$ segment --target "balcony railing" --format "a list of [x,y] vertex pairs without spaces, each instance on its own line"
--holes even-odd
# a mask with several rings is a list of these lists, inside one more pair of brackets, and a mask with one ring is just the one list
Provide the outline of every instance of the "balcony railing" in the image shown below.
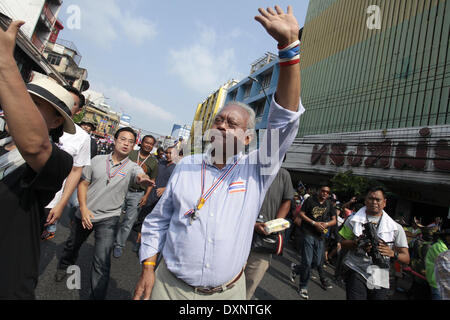
[[76,64],[79,65],[82,58],[82,57],[79,53],[78,49],[77,48],[73,42],[58,38],[55,43],[61,45],[70,50],[74,52],[73,55],[71,55]]
[[251,69],[250,74],[252,74],[258,70],[259,69],[272,62],[273,61],[278,59],[278,56],[270,52],[267,52],[264,56],[260,58],[253,63],[251,65]]

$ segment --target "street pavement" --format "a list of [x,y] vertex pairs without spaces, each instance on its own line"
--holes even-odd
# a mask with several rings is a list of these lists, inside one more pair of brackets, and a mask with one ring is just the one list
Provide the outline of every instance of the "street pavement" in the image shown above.
[[[90,274],[94,243],[94,234],[93,232],[81,248],[77,263],[81,271],[81,284],[80,289],[68,289],[66,282],[67,278],[62,282],[55,282],[54,278],[58,260],[61,256],[65,242],[69,235],[69,218],[65,214],[59,223],[56,235],[53,239],[41,242],[40,278],[36,291],[36,299],[41,300],[89,300]],[[298,282],[298,276],[295,284],[290,281],[290,268],[291,262],[298,263],[298,257],[291,243],[287,243],[283,256],[274,257],[270,266],[254,295],[253,300],[302,300],[297,292]],[[111,275],[108,289],[107,300],[128,300],[132,299],[135,286],[139,278],[141,268],[137,254],[132,251],[135,235],[133,231],[128,240],[127,245],[121,258],[117,259],[112,257]],[[309,287],[309,295],[311,300],[345,300],[345,289],[332,282],[333,288],[325,291],[320,286],[319,278],[310,280]],[[325,266],[324,272],[331,280],[334,273],[332,266]],[[317,278],[317,271],[313,270],[311,274]]]
[[[297,276],[295,285],[290,279],[290,266],[292,262],[299,263],[298,256],[291,243],[287,243],[282,256],[273,256],[270,267],[255,292],[253,299],[256,300],[303,300],[298,293],[299,276]],[[340,287],[332,281],[334,273],[334,268],[325,264],[324,273],[329,278],[333,288],[325,290],[321,288],[317,270],[312,270],[311,274],[314,279],[311,279],[308,285],[308,291],[310,300],[345,300],[345,289]]]

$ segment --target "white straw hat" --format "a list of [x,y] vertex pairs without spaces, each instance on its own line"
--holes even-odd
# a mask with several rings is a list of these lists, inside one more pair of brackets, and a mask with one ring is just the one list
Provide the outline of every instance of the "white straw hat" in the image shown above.
[[71,108],[74,104],[74,100],[71,93],[58,84],[54,81],[49,79],[43,78],[39,78],[27,84],[27,89],[30,94],[37,96],[45,100],[51,104],[61,115],[64,119],[64,132],[71,134],[75,134],[76,131],[74,123],[71,117]]

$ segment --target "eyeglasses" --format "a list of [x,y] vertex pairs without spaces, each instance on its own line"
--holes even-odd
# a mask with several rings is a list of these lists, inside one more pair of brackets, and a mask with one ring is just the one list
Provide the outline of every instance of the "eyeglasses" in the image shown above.
[[385,199],[381,199],[372,197],[367,197],[368,202],[369,201],[373,201],[379,203],[383,201]]
[[118,140],[123,143],[127,142],[131,144],[134,144],[135,142],[135,141],[131,139],[127,139],[124,137],[120,137]]

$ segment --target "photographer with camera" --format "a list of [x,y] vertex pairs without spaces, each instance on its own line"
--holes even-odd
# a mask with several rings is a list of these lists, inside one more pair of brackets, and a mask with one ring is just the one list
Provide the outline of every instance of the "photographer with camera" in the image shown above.
[[356,214],[348,218],[339,233],[343,239],[341,245],[349,251],[344,260],[344,264],[348,269],[345,276],[347,300],[386,300],[389,287],[389,258],[408,265],[410,260],[406,235],[402,227],[397,223],[383,210],[386,205],[386,192],[381,186],[369,189],[365,199],[365,207],[361,208]]

